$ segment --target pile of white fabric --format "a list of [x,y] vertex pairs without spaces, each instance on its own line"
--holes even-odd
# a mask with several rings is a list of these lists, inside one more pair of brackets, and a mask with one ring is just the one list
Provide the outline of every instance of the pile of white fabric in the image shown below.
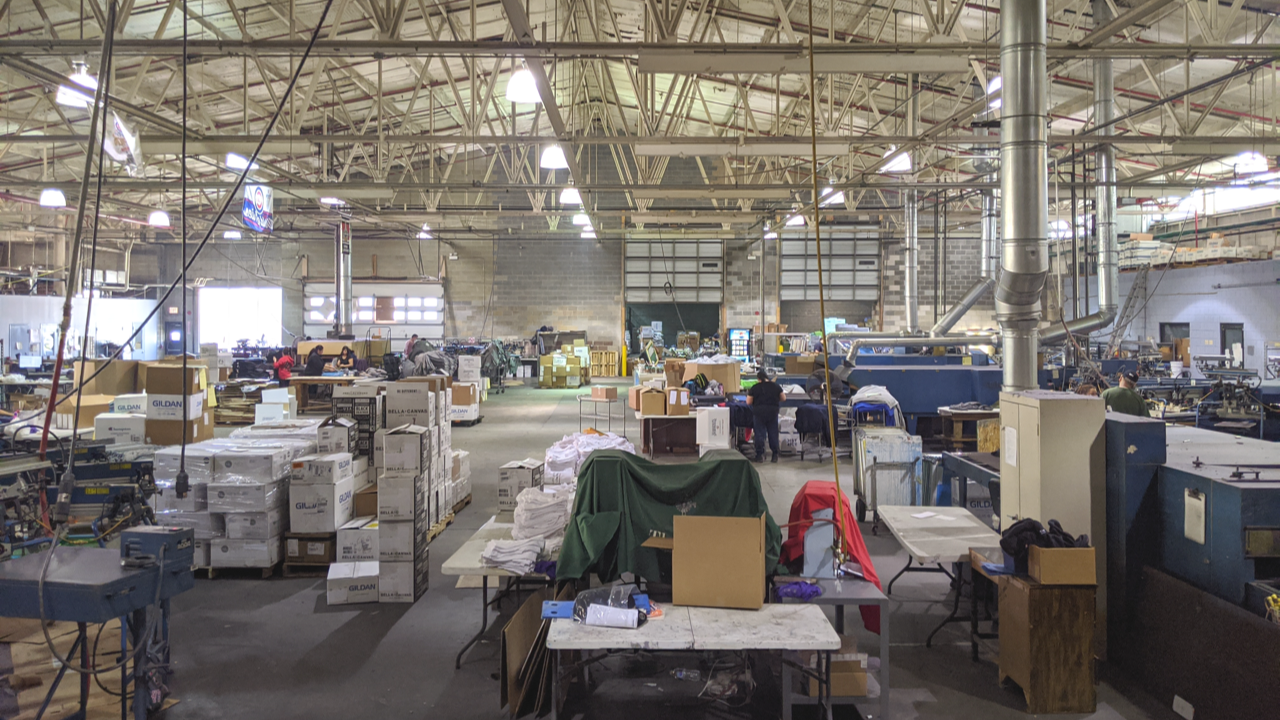
[[493,540],[488,543],[481,555],[484,565],[490,567],[497,567],[512,573],[522,575],[531,573],[544,546],[543,540],[539,538],[523,540]]
[[562,536],[571,515],[576,489],[574,484],[546,485],[540,488],[529,488],[522,491],[517,497],[517,506],[514,512],[514,527],[512,535],[515,540],[556,537]]
[[593,451],[604,449],[618,449],[635,455],[635,446],[624,437],[609,433],[576,433],[566,436],[548,449],[545,458],[544,483],[551,484],[576,483],[577,474],[582,464]]

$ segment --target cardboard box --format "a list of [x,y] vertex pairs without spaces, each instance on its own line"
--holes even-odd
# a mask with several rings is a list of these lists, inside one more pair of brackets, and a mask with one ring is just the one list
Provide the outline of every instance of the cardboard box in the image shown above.
[[757,518],[686,516],[673,517],[673,538],[648,538],[642,546],[672,550],[673,604],[758,610],[763,604],[765,588],[765,514]]
[[225,515],[203,511],[165,511],[156,513],[156,524],[163,526],[172,526],[192,529],[196,540],[210,540],[226,536]]
[[336,452],[323,455],[308,455],[294,460],[291,464],[290,479],[293,484],[303,484],[332,485],[344,480],[355,478],[355,464],[353,456],[348,452]]
[[716,380],[724,386],[726,393],[736,393],[741,391],[741,364],[737,362],[727,363],[696,363],[690,362],[685,365],[683,377],[674,383],[668,382],[668,386],[681,384],[693,379],[699,374],[705,375],[709,381]]
[[407,424],[430,427],[437,423],[435,392],[429,383],[400,382],[388,385],[385,403],[386,425],[390,427]]
[[468,383],[478,383],[482,381],[481,370],[481,357],[475,355],[465,356],[460,354],[457,358],[458,363],[457,376],[459,382]]
[[665,391],[666,416],[687,416],[690,412],[690,400],[689,391],[684,388],[670,388]]
[[282,509],[277,507],[261,512],[225,513],[226,537],[233,540],[264,540],[281,535],[287,528],[286,522],[287,518]]
[[479,401],[468,405],[461,405],[455,404],[450,407],[448,417],[449,422],[468,422],[478,420],[480,416],[479,405]]
[[533,487],[542,487],[544,472],[544,462],[533,458],[527,458],[523,460],[508,462],[500,467],[497,492],[498,500],[498,508],[503,509],[514,509],[516,505],[516,498],[521,491]]
[[613,386],[597,386],[592,387],[591,396],[593,399],[604,400],[608,400],[617,399],[617,388]]
[[[151,504],[156,512],[198,512],[207,511],[208,505],[208,486],[206,482],[191,482],[187,496],[183,498],[178,498],[170,480],[167,487],[162,487],[160,492],[152,497]],[[223,531],[225,535],[225,525]]]
[[96,416],[94,420],[94,439],[99,441],[106,440],[112,440],[115,444],[144,443],[146,438],[146,416],[139,414],[127,414],[105,413]]
[[378,560],[386,562],[410,562],[419,557],[425,552],[427,545],[427,535],[430,525],[422,520],[397,521],[393,520],[378,520]]
[[210,558],[210,566],[216,568],[248,567],[263,568],[273,567],[281,558],[281,538],[277,536],[266,540],[222,539],[211,541]]
[[1095,548],[1043,548],[1031,545],[1028,556],[1028,573],[1033,580],[1045,585],[1097,585]]
[[[867,695],[868,682],[866,670],[861,668],[855,663],[833,661],[831,669],[831,697],[863,697]],[[816,679],[810,678],[808,692],[810,696],[816,697],[818,693],[818,684]]]
[[355,481],[353,477],[348,477],[331,484],[303,484],[291,485],[289,490],[290,500],[289,519],[292,532],[309,533],[333,533],[353,517],[354,507]]
[[207,377],[205,368],[189,364],[185,374],[181,365],[169,364],[155,364],[147,370],[145,391],[149,395],[155,394],[164,395],[189,395],[205,392],[207,385]]
[[627,393],[627,404],[630,409],[636,411],[640,410],[640,394],[647,388],[642,385],[633,385],[628,388]]
[[353,514],[357,517],[364,517],[369,516],[376,517],[378,513],[378,488],[376,479],[373,484],[369,485],[362,489],[357,491],[354,497],[353,508]]
[[269,483],[209,483],[208,488],[208,508],[211,512],[242,513],[262,512],[280,507],[287,499],[287,483],[280,481]]
[[814,372],[816,368],[816,362],[817,356],[813,354],[802,354],[798,355],[785,355],[785,374],[792,375],[802,375],[806,377]]
[[83,388],[83,394],[94,394],[117,395],[138,393],[138,362],[125,360],[91,360],[74,363],[74,377],[78,383],[102,369],[100,373]]
[[186,395],[184,402],[184,396],[177,394],[170,394],[148,393],[146,397],[146,417],[151,420],[183,420],[185,411],[185,419],[192,420],[199,418],[205,409],[205,396],[203,392]]
[[364,562],[338,562],[331,565],[326,582],[326,603],[331,606],[367,603],[375,603],[379,601],[379,563],[374,560]]
[[474,405],[480,402],[479,384],[459,383],[454,384],[451,389],[451,404],[454,408],[460,405]]
[[451,453],[451,480],[457,480],[464,476],[470,476],[470,452],[461,450],[453,450]]
[[384,475],[377,480],[377,509],[376,514],[380,521],[395,520],[413,520],[426,517],[427,512],[425,480],[420,476]]
[[388,474],[417,476],[426,474],[429,469],[432,452],[430,429],[424,426],[406,425],[388,430],[381,438],[382,452],[381,463],[378,467]]
[[96,417],[101,414],[111,413],[113,396],[107,395],[86,395],[81,396],[78,407],[74,395],[68,396],[65,402],[55,407],[54,414],[55,429],[70,429],[74,426],[81,428],[94,427]]
[[[184,420],[158,420],[146,419],[146,442],[151,445],[164,446],[181,445],[183,441]],[[190,444],[213,439],[214,435],[213,414],[206,408],[202,415],[197,419],[186,422],[186,442]]]
[[288,478],[291,474],[293,457],[291,448],[287,448],[281,443],[260,442],[255,444],[225,449],[217,453],[214,464],[214,482],[223,483],[239,482],[246,483],[264,483]]
[[664,391],[657,390],[650,388],[645,388],[639,394],[639,411],[642,416],[647,416],[666,415],[666,396]]
[[732,433],[728,408],[714,407],[701,407],[696,410],[696,441],[701,446],[720,448],[727,448],[731,446]]
[[379,562],[379,603],[413,603],[423,595],[428,588],[429,563],[428,558],[429,550],[424,550],[422,558],[412,562]]
[[194,545],[193,568],[210,568],[211,546],[211,540],[204,540],[196,539]]
[[336,555],[336,543],[335,536],[331,533],[300,533],[292,532],[285,535],[285,557],[288,562],[315,564],[331,563],[335,561]]
[[145,416],[147,408],[147,397],[145,393],[133,393],[129,394],[117,395],[112,402],[112,413],[120,413],[141,414]]
[[[196,445],[188,445],[185,451],[186,470],[192,484],[213,482],[214,476],[214,459],[222,447],[213,443],[203,443]],[[157,481],[174,481],[180,468],[182,451],[180,447],[167,447],[156,451],[153,461],[153,473]]]
[[353,418],[345,417],[331,416],[321,423],[317,431],[317,452],[322,454],[346,452],[354,454],[356,442],[359,434],[358,424]]
[[364,516],[353,519],[339,528],[337,532],[337,560],[341,562],[362,561],[376,561],[379,557],[379,522],[375,517]]
[[[377,386],[354,386],[350,387],[335,387],[332,408],[333,415],[345,416],[354,419],[360,432],[372,433],[384,427],[385,396],[378,393]],[[339,395],[340,391],[359,391],[359,395]]]
[[684,377],[686,373],[686,366],[690,364],[683,359],[677,358],[668,358],[664,360],[663,368],[667,386],[680,386],[684,381]]

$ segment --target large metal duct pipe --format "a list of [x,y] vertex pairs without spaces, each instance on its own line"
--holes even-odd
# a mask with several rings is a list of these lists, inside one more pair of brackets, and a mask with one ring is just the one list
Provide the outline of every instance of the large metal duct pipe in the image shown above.
[[994,277],[998,269],[998,234],[995,198],[993,191],[982,191],[982,207],[980,248],[981,258],[980,279],[973,284],[956,304],[930,329],[931,337],[945,336],[959,321],[986,293],[996,282]]
[[[1115,183],[1116,179],[1115,151],[1113,145],[1104,142],[1095,152],[1096,170],[1095,204],[1098,257],[1098,308],[1096,312],[1055,327],[1047,329],[1041,336],[1041,342],[1046,344],[1061,342],[1067,338],[1068,334],[1087,333],[1108,327],[1115,319],[1117,313],[1118,263],[1118,248],[1115,217],[1117,202]],[[1110,124],[1114,117],[1114,82],[1112,60],[1099,58],[1094,60],[1094,124],[1101,127],[1097,133],[1111,135],[1115,127]],[[1112,20],[1113,15],[1105,0],[1093,0],[1094,27],[1104,25]]]
[[1006,391],[1030,390],[1038,387],[1037,374],[1038,327],[1041,317],[1041,296],[1048,269],[1047,244],[1048,213],[1047,208],[1046,11],[1045,0],[1004,0],[1001,9],[1001,71],[1002,75],[1001,180],[1002,271],[996,290],[996,310],[1002,333],[1004,354],[1003,385]]
[[336,302],[334,332],[335,337],[352,336],[352,314],[353,310],[352,291],[351,246],[351,230],[349,221],[343,219],[339,223],[335,233],[335,298]]
[[[913,335],[919,333],[919,284],[918,280],[919,258],[918,195],[914,188],[909,188],[903,192],[905,262],[903,288],[906,322],[905,333]],[[919,109],[917,87],[917,75],[908,74],[906,113],[906,132],[908,136],[916,136]],[[914,158],[910,169],[915,170]],[[908,150],[908,158],[912,154]]]

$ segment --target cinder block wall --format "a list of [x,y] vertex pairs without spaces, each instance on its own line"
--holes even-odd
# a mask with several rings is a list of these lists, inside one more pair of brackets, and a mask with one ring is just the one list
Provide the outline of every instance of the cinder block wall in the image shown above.
[[[956,303],[981,276],[981,242],[977,235],[967,233],[963,236],[953,234],[948,237],[944,254],[940,240],[936,249],[931,219],[921,214],[920,238],[918,320],[921,328],[927,330],[952,306]],[[905,329],[906,317],[903,289],[905,270],[905,251],[899,227],[893,239],[882,241],[882,256],[884,319],[884,330],[893,332]],[[994,291],[990,291],[955,325],[956,332],[971,327],[995,327]],[[946,270],[944,279],[941,268],[935,284],[935,258],[939,254]],[[937,313],[934,309],[935,297],[938,302]]]

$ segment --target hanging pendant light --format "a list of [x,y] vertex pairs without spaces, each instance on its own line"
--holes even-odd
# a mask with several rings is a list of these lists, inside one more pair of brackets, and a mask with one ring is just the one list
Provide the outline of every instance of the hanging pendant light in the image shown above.
[[568,168],[568,163],[564,151],[556,143],[545,148],[540,157],[540,167],[543,169],[556,170]]
[[169,214],[163,210],[158,209],[151,212],[149,216],[148,223],[151,227],[167,229],[171,227]]
[[41,193],[39,202],[40,206],[48,208],[62,208],[66,207],[66,201],[64,193],[60,189],[54,188],[45,188]]
[[559,203],[562,205],[574,205],[581,206],[582,202],[581,195],[577,188],[571,186],[563,189],[559,195]]
[[508,102],[518,104],[541,104],[542,102],[533,73],[527,69],[521,69],[512,74],[508,81],[505,93],[506,98]]

